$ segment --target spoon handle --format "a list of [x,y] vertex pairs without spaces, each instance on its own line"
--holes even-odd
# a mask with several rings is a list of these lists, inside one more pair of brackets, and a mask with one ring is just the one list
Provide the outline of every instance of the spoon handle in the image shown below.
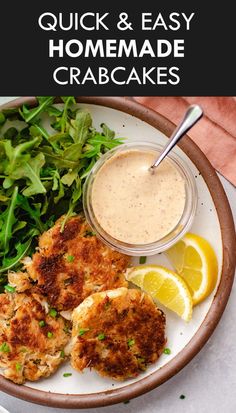
[[186,112],[184,117],[179,126],[175,129],[166,145],[164,147],[160,155],[155,162],[151,167],[151,169],[156,168],[171,150],[179,141],[186,132],[202,117],[203,113],[203,112],[200,106],[196,105],[191,105]]

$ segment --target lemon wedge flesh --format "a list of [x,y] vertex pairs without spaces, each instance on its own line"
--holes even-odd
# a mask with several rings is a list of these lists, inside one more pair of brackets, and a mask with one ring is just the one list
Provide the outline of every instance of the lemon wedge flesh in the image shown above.
[[215,286],[217,281],[218,269],[217,259],[213,249],[207,240],[195,234],[187,233],[181,240],[168,250],[166,252],[167,257],[173,266],[175,270],[186,282],[192,295],[193,303],[195,305],[199,303],[211,293]]
[[154,300],[158,301],[166,307],[176,313],[186,321],[190,321],[192,314],[192,298],[188,288],[184,280],[176,273],[164,267],[156,265],[143,265],[130,268],[127,270],[126,275],[127,280],[139,287],[144,291],[150,294]]

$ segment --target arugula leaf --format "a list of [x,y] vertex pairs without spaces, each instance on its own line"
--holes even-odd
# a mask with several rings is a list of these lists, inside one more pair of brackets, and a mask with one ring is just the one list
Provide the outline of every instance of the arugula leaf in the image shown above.
[[52,102],[49,104],[53,103],[54,99],[54,97],[48,96],[37,96],[37,98],[39,105],[39,109],[41,109],[41,106],[44,105],[45,105],[44,111],[46,107],[49,106],[48,101]]
[[54,201],[56,205],[62,197],[63,199],[64,193],[65,195],[64,188],[62,181],[59,178],[58,182],[59,184],[59,188],[57,196],[54,197]]
[[13,186],[14,180],[9,178],[10,177],[6,177],[3,182],[3,188],[6,189],[11,188]]
[[96,161],[93,157],[90,163],[89,163],[87,167],[84,171],[80,177],[81,180],[85,179],[89,173],[91,169],[92,169],[96,162]]
[[27,198],[24,196],[20,194],[17,195],[18,199],[19,207],[25,211],[28,212],[30,218],[35,222],[36,228],[38,228],[40,233],[42,233],[45,229],[45,227],[41,220],[40,221],[41,212],[40,210],[41,204],[35,204],[31,206]]
[[80,198],[82,194],[82,189],[81,180],[78,175],[75,182],[75,187],[74,187],[71,199],[73,205],[74,204],[80,199]]
[[26,221],[18,221],[14,227],[12,233],[12,235],[16,233],[18,231],[26,227],[27,223]]
[[36,123],[31,126],[30,125],[29,131],[30,129],[30,135],[33,137],[37,137],[41,135],[42,136],[48,141],[49,137],[49,135],[45,128],[44,128],[38,124],[37,125]]
[[77,161],[80,159],[82,150],[82,146],[81,143],[76,143],[71,145],[66,149],[64,150],[63,155],[64,159],[73,161]]
[[32,123],[33,119],[34,120],[34,122],[41,112],[45,111],[45,109],[53,103],[54,97],[49,97],[37,97],[39,104],[39,105],[32,109],[28,109],[26,105],[23,105],[22,109],[19,109],[19,112],[23,119],[28,123]]
[[84,148],[85,151],[84,152],[81,156],[81,158],[92,158],[101,156],[101,145],[97,144],[97,145],[86,144]]
[[110,140],[113,139],[114,139],[115,135],[115,132],[110,129],[105,123],[103,123],[99,126],[101,126],[103,133],[103,134],[106,138]]
[[0,192],[0,202],[4,203],[8,201],[9,199],[10,198],[6,196],[1,194]]
[[0,125],[4,124],[6,120],[6,118],[3,112],[0,112]]
[[26,162],[30,159],[31,155],[27,152],[41,142],[41,140],[38,136],[30,141],[22,143],[15,147],[13,147],[11,142],[12,141],[8,140],[4,142],[3,143],[6,155],[8,159],[9,160],[8,165],[5,170],[5,173],[10,175],[10,174],[16,170],[14,169],[22,163]]
[[57,196],[54,197],[54,201],[56,205],[62,197],[63,198],[65,192],[64,191],[64,187],[62,182],[60,178],[59,172],[56,170],[54,171],[53,172],[53,182],[52,191],[54,191],[58,190],[58,192]]
[[80,169],[76,168],[72,170],[71,170],[67,173],[61,177],[61,181],[63,184],[68,186],[69,188],[72,185],[76,178],[78,174],[79,170]]
[[74,187],[73,185],[73,190],[71,199],[68,211],[65,217],[62,222],[60,231],[63,232],[65,225],[69,218],[74,214],[74,210],[76,205],[82,194],[82,187],[80,178],[77,176],[75,183]]
[[122,139],[111,139],[107,138],[102,135],[97,133],[96,135],[91,138],[90,138],[87,140],[88,144],[95,146],[100,146],[101,148],[102,144],[105,148],[110,149],[111,149],[121,144],[122,143]]
[[61,118],[61,132],[63,133],[65,131],[66,127],[67,120],[68,116],[68,112],[69,106],[76,103],[75,98],[72,96],[69,96],[65,97],[61,97],[61,98],[64,103],[64,107],[63,112]]
[[68,112],[69,106],[76,103],[75,98],[72,96],[68,96],[66,97],[61,97],[61,98],[64,103],[64,108],[62,114],[60,114],[60,117],[57,117],[56,122],[55,121],[52,125],[54,129],[59,130],[63,133],[66,131],[67,122],[68,118]]
[[86,145],[84,146],[85,152],[80,156],[83,158],[92,158],[97,156],[98,158],[102,154],[108,150],[113,148],[123,143],[123,139],[110,139],[98,133],[97,133],[92,136],[93,137],[88,137]]
[[57,108],[54,106],[48,106],[45,110],[48,114],[49,116],[53,116],[58,117],[62,116],[62,111]]
[[53,143],[50,139],[50,135],[49,134],[44,127],[40,126],[42,125],[38,123],[33,123],[31,127],[29,128],[30,134],[32,137],[36,137],[41,136],[48,142],[49,142],[52,147],[53,147],[56,152],[57,150],[57,145]]
[[22,194],[28,197],[33,195],[42,193],[46,193],[46,190],[40,179],[40,171],[45,162],[44,154],[40,153],[33,158],[32,158],[27,161],[23,161],[10,175],[10,178],[17,180],[23,178],[28,178],[29,182],[30,180],[32,184],[28,184],[27,188],[23,190]]
[[66,133],[60,133],[62,132],[54,134],[49,137],[49,141],[50,143],[54,142],[58,142],[58,143],[63,140],[66,139],[68,139],[69,135],[66,131]]
[[6,255],[9,250],[9,242],[12,236],[12,228],[16,221],[17,221],[14,212],[17,205],[18,186],[17,185],[14,189],[11,199],[8,206],[5,211],[1,214],[0,229],[0,246]]
[[57,154],[53,151],[51,147],[45,146],[43,147],[42,147],[40,151],[44,154],[46,161],[49,164],[54,164],[56,167],[61,168],[65,168],[72,169],[78,166],[79,164],[79,162],[77,161],[73,161],[69,159],[64,159],[63,157],[63,153],[62,151],[62,156]]
[[76,116],[75,120],[71,120],[69,130],[69,132],[75,143],[79,143],[83,146],[85,143],[88,137],[89,129],[92,125],[92,120],[91,116],[89,112],[84,110],[78,110],[76,114]]
[[18,242],[15,247],[17,252],[15,256],[6,258],[7,257],[4,257],[2,265],[0,269],[0,273],[3,273],[7,271],[16,266],[27,253],[31,245],[33,238],[37,233],[35,231],[33,235],[32,233],[32,238],[31,238],[24,243]]

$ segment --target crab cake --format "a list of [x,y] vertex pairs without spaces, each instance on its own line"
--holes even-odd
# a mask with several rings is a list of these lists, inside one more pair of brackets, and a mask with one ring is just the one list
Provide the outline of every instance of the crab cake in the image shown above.
[[77,370],[81,372],[87,367],[94,368],[100,375],[119,380],[135,377],[151,363],[154,363],[162,353],[166,342],[165,333],[165,316],[163,312],[156,307],[150,296],[136,289],[119,288],[119,289],[94,294],[87,298],[73,311],[72,318],[71,365]]
[[63,231],[61,231],[62,218],[59,219],[53,227],[42,235],[39,240],[39,251],[35,253],[31,262],[26,263],[26,268],[31,278],[37,282],[37,288],[40,294],[46,296],[49,303],[60,311],[70,310],[76,307],[88,296],[92,293],[120,287],[127,285],[124,274],[130,260],[130,258],[118,252],[112,250],[101,242],[94,234],[83,217],[79,215],[69,219],[65,226]]
[[31,296],[23,293],[15,294],[6,293],[0,295],[0,370],[5,377],[16,383],[21,384],[27,380],[34,381],[42,377],[47,377],[52,374],[63,361],[65,357],[64,349],[70,338],[69,330],[71,325],[59,315],[53,308],[47,314],[40,296],[35,295]]

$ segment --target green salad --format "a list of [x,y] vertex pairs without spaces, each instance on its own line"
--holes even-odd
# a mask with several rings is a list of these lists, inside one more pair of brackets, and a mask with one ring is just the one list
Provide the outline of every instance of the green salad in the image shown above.
[[37,97],[37,105],[31,108],[24,104],[21,108],[5,109],[0,112],[0,286],[1,290],[7,281],[7,270],[19,268],[21,260],[24,256],[32,254],[37,236],[52,226],[57,218],[64,214],[62,229],[68,219],[72,214],[80,211],[82,207],[81,197],[85,178],[99,157],[108,150],[122,143],[122,139],[115,138],[115,134],[105,123],[101,124],[101,130],[97,131],[93,126],[90,113],[77,105],[74,96],[61,97],[62,105],[55,105],[55,97]]

